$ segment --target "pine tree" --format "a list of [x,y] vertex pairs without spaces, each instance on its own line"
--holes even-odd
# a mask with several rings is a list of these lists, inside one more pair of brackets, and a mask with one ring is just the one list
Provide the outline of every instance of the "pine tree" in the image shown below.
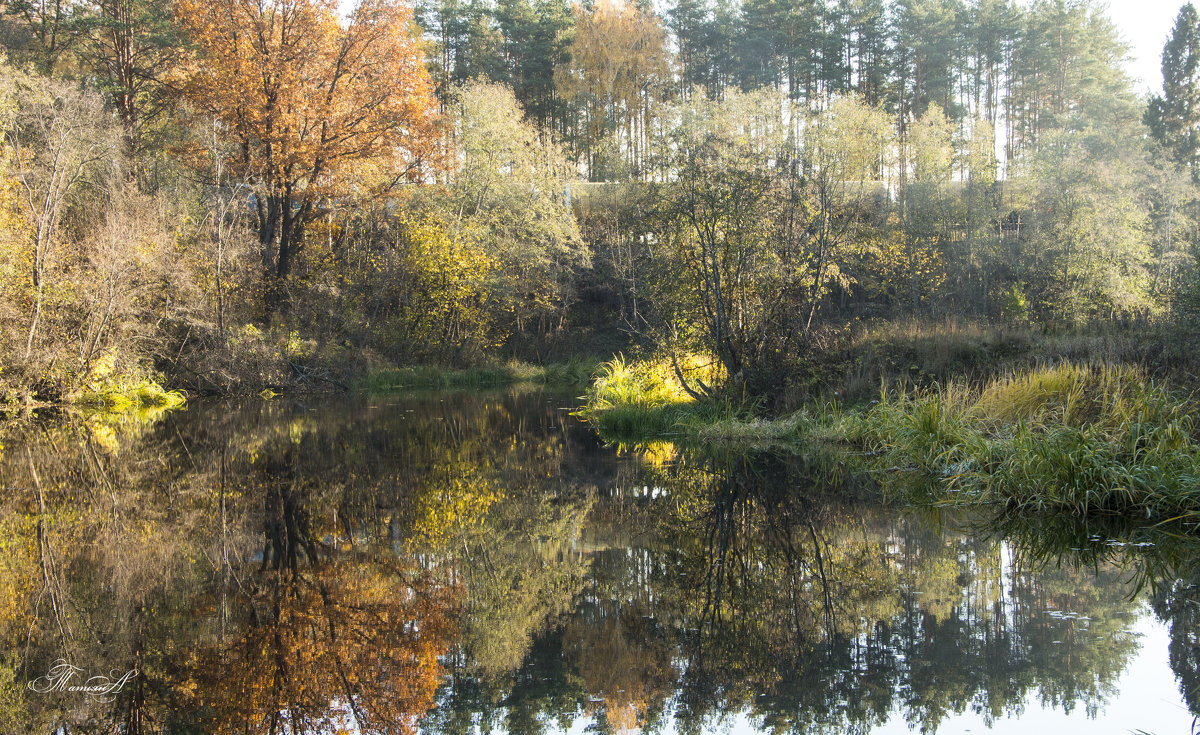
[[854,88],[868,105],[876,105],[884,102],[889,76],[890,56],[888,46],[888,31],[883,0],[843,0],[849,20],[849,27]]
[[1178,163],[1190,169],[1194,180],[1200,181],[1200,17],[1193,5],[1189,3],[1180,8],[1171,36],[1163,49],[1162,64],[1164,96],[1152,96],[1146,115],[1146,122],[1154,136],[1170,150]]
[[709,10],[704,0],[678,0],[673,7],[666,12],[666,25],[676,39],[680,92],[686,97],[693,87],[702,85],[707,65],[704,61],[705,47],[704,29],[709,15]]
[[747,0],[740,7],[741,12],[738,47],[739,63],[738,75],[741,88],[746,91],[765,87],[780,88],[783,75],[781,71],[781,30],[785,25],[781,16],[785,9],[773,0]]

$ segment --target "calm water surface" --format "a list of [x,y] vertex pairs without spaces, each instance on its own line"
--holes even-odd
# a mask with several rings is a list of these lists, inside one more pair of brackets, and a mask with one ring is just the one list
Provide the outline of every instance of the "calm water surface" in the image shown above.
[[835,460],[711,456],[662,445],[623,449],[606,446],[569,414],[575,398],[534,391],[196,405],[153,422],[66,421],[29,427],[3,441],[0,478],[6,489],[0,509],[0,725],[9,732],[236,733],[398,732],[451,733],[1051,732],[1188,733],[1200,708],[1200,556],[1187,529],[959,514],[892,506]]

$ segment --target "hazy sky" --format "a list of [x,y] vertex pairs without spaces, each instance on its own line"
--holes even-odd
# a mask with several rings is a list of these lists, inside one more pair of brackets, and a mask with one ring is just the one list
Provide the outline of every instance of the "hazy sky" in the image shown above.
[[1161,53],[1179,10],[1186,0],[1109,0],[1109,14],[1130,46],[1132,59],[1128,70],[1134,78],[1136,89],[1140,92],[1152,91],[1161,93]]

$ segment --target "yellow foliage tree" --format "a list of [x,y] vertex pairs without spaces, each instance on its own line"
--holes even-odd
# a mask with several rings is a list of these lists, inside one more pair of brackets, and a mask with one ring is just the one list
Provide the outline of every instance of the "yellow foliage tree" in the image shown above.
[[567,97],[586,102],[584,109],[590,174],[595,178],[602,139],[611,128],[625,147],[625,160],[631,167],[644,170],[644,160],[649,147],[654,108],[661,99],[669,78],[668,51],[662,21],[625,0],[602,0],[590,9],[583,4],[577,5],[575,35],[569,50],[570,64],[560,69],[556,76],[556,84]]
[[487,341],[504,339],[493,328],[493,311],[490,307],[490,285],[498,263],[469,229],[454,231],[434,217],[403,220],[402,225],[404,268],[410,279],[401,316],[410,343],[437,354],[438,359],[449,360],[470,349],[491,346]]

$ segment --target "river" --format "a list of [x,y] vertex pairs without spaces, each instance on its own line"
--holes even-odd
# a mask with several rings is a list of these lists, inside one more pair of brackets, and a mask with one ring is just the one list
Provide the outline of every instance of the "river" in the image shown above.
[[0,452],[0,544],[0,723],[8,732],[253,733],[609,733],[1190,732],[1200,707],[1200,546],[1192,529],[1046,517],[895,504],[837,457],[704,452],[666,444],[612,448],[569,413],[579,402],[570,394],[515,388],[500,392],[202,403],[149,420],[77,417],[13,429]]

